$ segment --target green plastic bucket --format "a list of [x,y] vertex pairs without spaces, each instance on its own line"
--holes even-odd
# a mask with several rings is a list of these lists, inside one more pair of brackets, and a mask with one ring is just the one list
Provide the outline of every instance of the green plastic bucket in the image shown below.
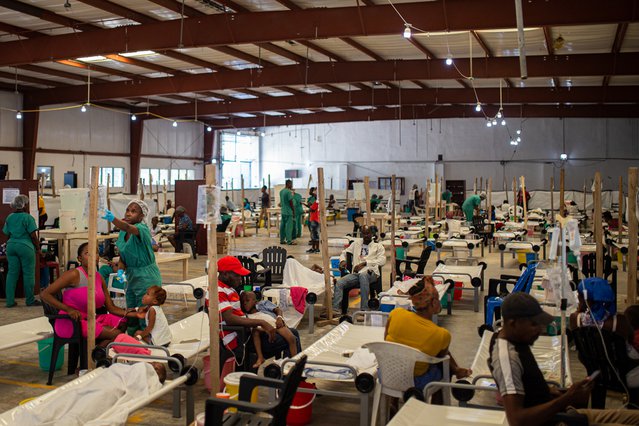
[[[46,338],[48,339],[41,340],[37,342],[39,355],[39,365],[42,371],[49,371],[52,356],[53,344],[53,338]],[[64,345],[60,348],[55,368],[56,371],[61,369],[64,362]]]

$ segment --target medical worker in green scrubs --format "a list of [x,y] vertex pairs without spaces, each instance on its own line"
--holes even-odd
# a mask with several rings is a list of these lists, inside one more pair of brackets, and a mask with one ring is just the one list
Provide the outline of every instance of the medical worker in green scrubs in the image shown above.
[[292,180],[286,180],[285,188],[280,191],[281,222],[280,225],[280,244],[287,244],[291,245],[296,243],[293,242],[294,222],[294,213],[292,185],[293,186]]
[[462,205],[462,210],[468,222],[472,222],[475,210],[478,209],[481,203],[486,197],[485,193],[483,192],[479,195],[473,195],[467,198]]
[[[149,287],[156,285],[161,286],[162,282],[160,273],[152,246],[152,240],[149,228],[144,222],[144,218],[148,215],[148,207],[144,201],[138,200],[132,200],[127,206],[125,216],[123,220],[115,218],[112,212],[107,209],[103,218],[113,223],[120,231],[116,244],[120,254],[120,269],[117,276],[122,277],[125,269],[127,282],[126,297],[127,308],[142,307],[142,299]],[[129,318],[129,326],[127,331],[130,335],[140,328],[139,321]]]
[[17,306],[15,299],[15,292],[18,279],[22,270],[23,280],[27,306],[41,306],[41,302],[34,298],[35,273],[36,261],[36,252],[39,245],[36,233],[38,226],[32,216],[28,213],[29,207],[29,198],[25,195],[17,195],[9,205],[16,211],[7,217],[2,231],[8,238],[6,252],[8,263],[8,271],[6,285],[6,307],[11,308]]
[[304,213],[302,200],[303,202],[302,196],[293,189],[293,196],[294,218],[294,228],[293,239],[300,238],[302,235],[302,221]]

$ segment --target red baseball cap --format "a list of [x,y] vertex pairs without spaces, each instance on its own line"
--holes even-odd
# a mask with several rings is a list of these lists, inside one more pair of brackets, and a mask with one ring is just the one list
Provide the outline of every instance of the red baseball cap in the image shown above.
[[218,272],[224,272],[228,271],[236,273],[242,276],[246,276],[246,275],[250,274],[250,271],[243,267],[240,261],[236,257],[230,256],[226,256],[221,258],[217,262]]

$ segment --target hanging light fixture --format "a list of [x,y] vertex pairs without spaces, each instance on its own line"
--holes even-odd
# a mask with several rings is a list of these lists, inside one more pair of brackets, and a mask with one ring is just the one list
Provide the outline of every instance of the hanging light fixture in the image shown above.
[[453,63],[453,58],[451,54],[449,53],[447,56],[445,61],[446,65],[451,66]]
[[411,38],[412,33],[411,30],[411,24],[407,23],[405,23],[405,28],[403,33],[403,37],[407,39]]
[[132,114],[131,117],[131,121],[136,121],[137,119],[136,115],[134,114]]
[[21,111],[17,111],[16,118],[17,120],[21,120],[22,119],[22,115]]
[[212,127],[210,126],[208,126],[206,130],[208,131],[206,132],[211,132],[212,131]]
[[80,110],[82,111],[80,112],[84,112],[83,113],[87,111],[87,109],[86,104],[83,104]]
[[178,127],[178,125],[177,121],[173,121],[172,125],[174,128]]
[[476,112],[481,112],[481,108],[482,110],[480,102],[477,102],[475,109]]

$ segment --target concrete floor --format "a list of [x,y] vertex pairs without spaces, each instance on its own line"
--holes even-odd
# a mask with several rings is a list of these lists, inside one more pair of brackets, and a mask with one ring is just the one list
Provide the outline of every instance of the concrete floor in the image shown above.
[[[75,376],[66,376],[66,365],[54,376],[54,386],[46,386],[47,374],[38,367],[38,354],[36,344],[30,344],[3,352],[0,362],[0,394],[4,395],[0,402],[0,410],[4,411],[12,408],[25,399],[38,396],[73,379]],[[471,293],[465,293],[463,299],[456,303],[452,315],[440,314],[440,325],[450,330],[452,337],[451,352],[461,366],[467,366],[471,364],[480,340],[476,330],[477,326],[483,322],[482,312],[473,313]],[[358,401],[325,396],[315,399],[313,425],[359,424],[359,405]],[[170,395],[155,401],[147,407],[136,412],[128,419],[128,424],[151,425],[175,425],[184,424],[184,419],[173,419],[171,412],[171,399]],[[230,247],[233,255],[258,253],[265,247],[279,244],[276,235],[269,238],[262,229],[257,237],[251,228],[247,237],[237,239],[237,247]],[[42,308],[26,307],[23,299],[18,299],[18,307],[10,309],[5,308],[4,301],[0,302],[0,325],[10,324],[42,315]],[[484,260],[488,263],[486,280],[504,273],[518,273],[516,261],[507,256],[504,270],[499,267],[499,253],[489,254],[486,249]],[[287,247],[288,252],[305,265],[321,264],[321,255],[305,253],[308,236],[306,232],[299,245]],[[164,309],[170,322],[177,321],[193,313],[196,306],[174,301],[166,302]],[[307,331],[308,322],[304,319],[299,328],[303,347],[307,347],[330,330],[329,326],[315,328],[315,334],[309,335]],[[162,264],[161,270],[164,282],[173,282],[181,280],[181,270],[179,264]],[[351,231],[352,223],[341,220],[328,227],[329,236],[341,236]],[[575,381],[585,377],[585,372],[574,349],[571,353],[571,370]],[[201,380],[195,387],[196,413],[203,411],[207,392]],[[191,260],[189,278],[193,278],[204,274],[205,257],[199,256],[197,260]],[[620,302],[622,303],[626,287],[626,273],[619,273]],[[621,403],[619,395],[609,393],[608,407],[619,407]],[[390,269],[387,265],[383,279],[384,288],[388,288]],[[427,266],[427,274],[435,268],[435,254]],[[319,386],[325,388],[341,386],[320,381]],[[330,255],[339,255],[339,248],[330,248]],[[420,250],[416,248],[412,254],[417,255]]]

